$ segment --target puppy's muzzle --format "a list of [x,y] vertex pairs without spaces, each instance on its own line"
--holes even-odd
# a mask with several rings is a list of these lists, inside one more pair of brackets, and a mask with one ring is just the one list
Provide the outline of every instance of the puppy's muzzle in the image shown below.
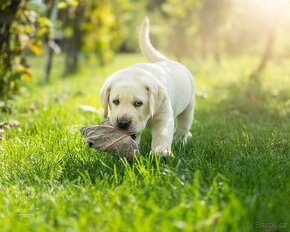
[[117,125],[120,129],[124,130],[128,130],[131,124],[131,120],[123,119],[118,119],[117,121]]

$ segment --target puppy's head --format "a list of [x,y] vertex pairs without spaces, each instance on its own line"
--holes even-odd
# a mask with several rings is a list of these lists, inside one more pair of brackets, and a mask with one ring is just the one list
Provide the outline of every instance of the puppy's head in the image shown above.
[[104,117],[108,117],[108,107],[110,110],[109,118],[112,125],[116,127],[134,134],[139,134],[146,126],[149,119],[152,118],[165,101],[167,97],[165,89],[161,84],[146,80],[146,75],[131,75],[126,72],[126,76],[111,78],[108,79],[101,90],[101,98],[104,111]]

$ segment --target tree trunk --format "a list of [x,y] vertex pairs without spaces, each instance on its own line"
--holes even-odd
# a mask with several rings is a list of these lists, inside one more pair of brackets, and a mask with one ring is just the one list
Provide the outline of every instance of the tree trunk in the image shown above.
[[262,56],[259,64],[255,70],[250,74],[250,79],[256,81],[259,79],[262,72],[265,68],[268,62],[272,55],[273,46],[275,37],[274,28],[272,27],[269,31],[266,43],[264,52]]
[[72,36],[67,39],[66,42],[66,53],[65,68],[63,74],[64,77],[76,72],[78,69],[79,54],[81,50],[82,40],[81,22],[84,14],[84,9],[83,4],[79,3],[75,11],[75,15],[74,16],[70,22],[72,26]]
[[49,42],[47,42],[46,49],[46,53],[47,57],[46,57],[44,73],[44,77],[43,79],[44,83],[47,83],[49,80],[50,73],[51,71],[53,56],[53,51],[49,44]]
[[48,36],[46,46],[46,56],[47,54],[45,65],[44,74],[44,78],[43,76],[44,83],[48,83],[50,74],[51,70],[53,57],[54,52],[52,48],[52,44],[54,43],[55,35],[54,37],[54,32],[57,19],[58,11],[58,7],[57,7],[59,0],[54,0],[54,1],[50,15],[50,19],[52,26],[51,30],[48,34]]

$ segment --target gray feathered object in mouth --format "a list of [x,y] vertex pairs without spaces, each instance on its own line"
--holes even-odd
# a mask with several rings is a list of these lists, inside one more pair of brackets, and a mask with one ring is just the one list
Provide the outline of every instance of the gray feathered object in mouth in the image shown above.
[[118,156],[125,156],[128,161],[132,161],[135,153],[139,154],[138,144],[134,141],[135,135],[118,129],[112,126],[108,118],[105,118],[101,125],[87,126],[81,128],[80,130],[86,142],[88,142],[90,146],[96,149],[96,150],[108,152]]

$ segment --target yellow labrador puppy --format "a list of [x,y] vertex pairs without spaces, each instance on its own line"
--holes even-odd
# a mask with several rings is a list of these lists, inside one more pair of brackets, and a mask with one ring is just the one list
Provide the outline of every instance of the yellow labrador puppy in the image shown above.
[[179,63],[168,59],[154,48],[151,44],[149,37],[149,21],[147,17],[141,26],[140,35],[140,48],[150,63],[142,63],[131,66],[115,73],[106,80],[101,90],[101,99],[104,110],[104,117],[108,117],[108,112],[110,108],[109,119],[114,126],[132,133],[136,135],[136,142],[140,143],[140,135],[146,126],[152,129],[152,143],[151,145],[153,152],[164,155],[171,154],[171,146],[173,141],[186,143],[187,139],[191,134],[189,131],[191,127],[194,113],[195,95],[193,78],[190,72],[186,67]]

